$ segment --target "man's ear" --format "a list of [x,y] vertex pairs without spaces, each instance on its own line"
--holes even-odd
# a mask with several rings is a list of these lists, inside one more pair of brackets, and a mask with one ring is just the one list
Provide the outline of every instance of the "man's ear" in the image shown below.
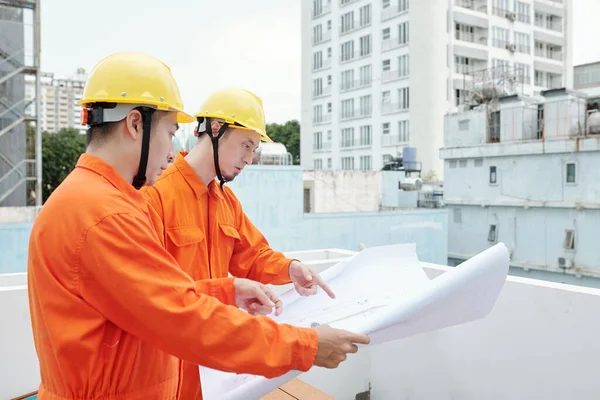
[[125,119],[125,126],[127,134],[135,141],[142,137],[143,131],[143,121],[141,113],[137,110],[133,108],[127,115]]

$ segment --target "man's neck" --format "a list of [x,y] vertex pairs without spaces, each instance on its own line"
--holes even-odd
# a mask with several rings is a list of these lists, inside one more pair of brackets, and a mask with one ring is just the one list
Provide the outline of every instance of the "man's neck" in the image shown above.
[[214,155],[212,147],[212,143],[208,140],[203,140],[196,143],[196,144],[185,157],[185,159],[206,187],[216,178],[216,171],[214,165]]
[[130,157],[129,157],[117,148],[119,146],[112,146],[110,143],[99,147],[92,145],[86,149],[86,153],[98,158],[110,165],[128,182],[132,182],[138,168],[137,164],[134,169],[131,166]]

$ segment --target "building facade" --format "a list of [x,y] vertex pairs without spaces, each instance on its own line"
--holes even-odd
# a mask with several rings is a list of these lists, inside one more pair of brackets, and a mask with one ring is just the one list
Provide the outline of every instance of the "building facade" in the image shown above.
[[511,266],[524,269],[557,272],[579,276],[600,277],[600,254],[597,250],[597,240],[600,218],[600,142],[588,123],[589,108],[585,95],[560,89],[544,91],[540,100],[513,95],[503,98],[496,104],[484,104],[471,110],[446,115],[445,147],[440,151],[445,167],[444,200],[449,212],[449,257],[459,263],[498,242],[504,242],[511,252]]
[[404,146],[415,146],[423,174],[443,178],[443,164],[439,158],[439,150],[443,145],[444,114],[455,109],[467,100],[482,82],[496,81],[528,94],[555,87],[572,87],[571,43],[571,0],[436,0],[434,6],[430,2],[402,0],[314,0],[302,2],[302,118],[301,163],[307,169],[379,169],[394,157],[401,156]]
[[[83,68],[79,68],[75,73],[70,76],[64,77],[58,77],[51,73],[42,73],[41,78],[41,122],[42,130],[55,133],[66,128],[74,128],[79,130],[81,134],[85,134],[86,128],[81,125],[81,107],[76,103],[83,97],[83,89],[88,76]],[[35,91],[34,83],[30,80],[27,80],[25,90],[26,98],[33,98]],[[34,105],[29,105],[27,112],[32,114],[34,111]]]

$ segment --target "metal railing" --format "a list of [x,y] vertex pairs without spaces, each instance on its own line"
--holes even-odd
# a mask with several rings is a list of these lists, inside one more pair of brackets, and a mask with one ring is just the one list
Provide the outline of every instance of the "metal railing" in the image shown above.
[[5,174],[0,179],[0,204],[23,183],[29,181],[36,181],[36,164],[35,160],[24,159],[14,166]]

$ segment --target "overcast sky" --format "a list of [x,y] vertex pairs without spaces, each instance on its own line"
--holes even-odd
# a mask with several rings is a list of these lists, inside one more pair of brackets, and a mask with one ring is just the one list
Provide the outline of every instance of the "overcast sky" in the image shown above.
[[[143,51],[155,56],[169,64],[179,84],[186,110],[194,113],[208,93],[225,87],[240,86],[254,91],[263,98],[267,120],[271,122],[283,122],[290,119],[300,119],[300,55],[301,49],[300,8],[301,0],[104,0],[97,2],[74,0],[48,0],[42,2],[42,71],[65,75],[71,74],[80,66],[89,71],[102,57],[118,51]],[[574,0],[574,65],[600,60],[600,46],[596,44],[600,0]]]

